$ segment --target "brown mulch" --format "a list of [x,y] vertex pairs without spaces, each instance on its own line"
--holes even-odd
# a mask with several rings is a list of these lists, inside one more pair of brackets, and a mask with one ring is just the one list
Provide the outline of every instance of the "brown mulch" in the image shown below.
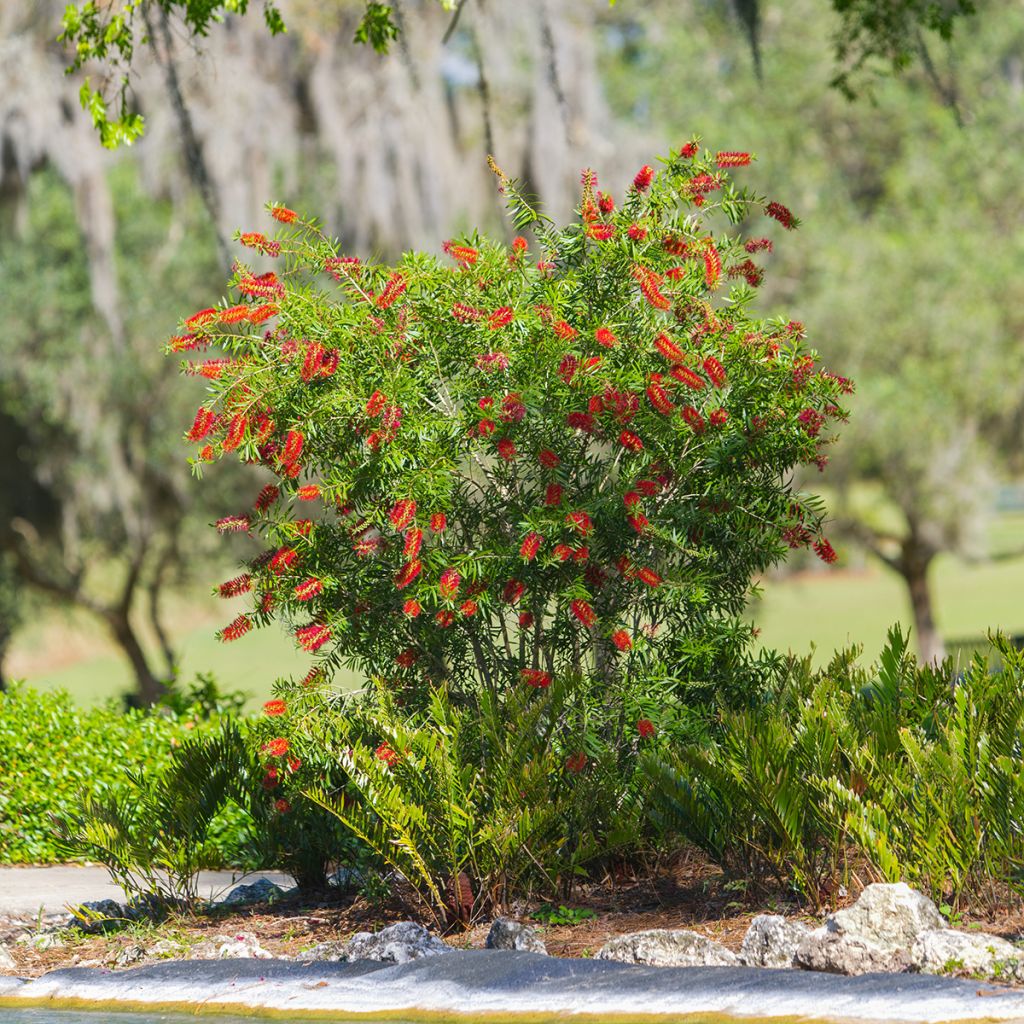
[[[749,893],[726,883],[720,871],[697,854],[690,853],[642,877],[619,877],[576,890],[568,908],[591,910],[595,915],[578,923],[539,926],[548,950],[554,956],[575,957],[593,955],[607,940],[618,935],[653,928],[687,928],[712,938],[737,951],[751,919],[762,912],[783,914],[815,926],[825,912],[852,901],[857,893],[834,898],[817,916],[786,893]],[[147,950],[163,938],[186,947],[172,955],[187,956],[189,947],[216,937],[252,933],[271,954],[294,956],[320,942],[345,940],[357,931],[374,930],[398,920],[418,919],[429,927],[431,922],[397,898],[373,905],[364,899],[325,894],[321,897],[289,896],[279,903],[175,917],[159,925],[136,926],[107,935],[70,938],[65,945],[43,950],[9,941],[8,947],[22,976],[35,977],[55,968],[73,966],[113,966],[118,953],[135,945]],[[1024,909],[1019,898],[1007,899],[997,912],[966,913],[952,922],[958,928],[974,926],[1012,940],[1024,935]],[[448,933],[444,939],[457,948],[483,948],[490,922],[483,922],[468,929]],[[526,922],[543,905],[537,902],[513,906],[508,915]],[[132,966],[168,958],[166,954],[146,956]],[[15,929],[7,927],[9,940]]]

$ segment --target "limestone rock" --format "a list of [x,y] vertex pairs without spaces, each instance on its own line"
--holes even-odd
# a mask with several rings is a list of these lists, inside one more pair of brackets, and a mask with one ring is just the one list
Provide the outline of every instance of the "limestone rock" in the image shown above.
[[740,950],[740,959],[748,966],[768,968],[789,968],[795,966],[795,955],[800,944],[812,930],[800,922],[790,921],[780,915],[759,915],[751,921]]
[[330,962],[337,962],[346,959],[347,942],[329,940],[320,943],[299,954],[297,959],[303,962],[325,961]]
[[492,924],[486,940],[486,948],[522,951],[543,954],[547,954],[546,948],[536,929],[532,926],[520,923],[507,918],[497,918]]
[[910,955],[921,972],[933,974],[965,973],[972,976],[998,980],[1024,980],[1024,950],[999,937],[977,932],[967,932],[949,929],[925,931],[918,936]]
[[646,931],[619,936],[608,941],[596,955],[596,959],[654,966],[734,966],[740,964],[740,958],[722,945],[697,933],[686,930],[653,929]]
[[904,883],[886,884],[880,883],[867,886],[853,905],[830,915],[826,923],[828,930],[840,936],[845,936],[885,949],[900,949],[909,953],[919,935],[925,931],[946,929],[948,925],[933,902]]
[[876,944],[863,941],[851,935],[838,935],[826,926],[809,932],[799,944],[794,959],[796,966],[809,970],[848,975],[903,972],[913,967],[909,951],[896,947],[883,947]]
[[403,963],[424,957],[451,952],[451,947],[428,932],[426,928],[414,922],[402,921],[389,926],[376,933],[362,932],[355,935],[350,939],[345,949],[344,958],[349,961],[360,960],[370,960]]
[[9,950],[5,944],[0,943],[0,971],[13,971],[17,969],[17,965]]
[[145,958],[147,952],[140,944],[134,943],[122,947],[111,960],[111,965],[118,968],[122,968],[132,966]]
[[190,958],[204,960],[229,959],[271,959],[275,956],[261,946],[256,936],[250,932],[243,932],[232,936],[218,935],[208,941],[200,943],[191,949]]
[[219,904],[223,906],[240,905],[264,902],[272,902],[279,899],[284,895],[284,891],[276,884],[265,878],[261,878],[252,883],[240,885],[233,888]]

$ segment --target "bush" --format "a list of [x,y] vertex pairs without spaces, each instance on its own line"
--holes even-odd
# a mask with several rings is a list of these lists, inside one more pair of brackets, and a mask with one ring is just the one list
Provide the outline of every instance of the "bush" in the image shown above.
[[792,884],[814,903],[851,856],[869,865],[878,879],[906,881],[956,904],[968,889],[978,898],[994,900],[1007,885],[1021,890],[1024,843],[1024,655],[1000,637],[993,640],[993,663],[978,655],[965,672],[957,673],[951,660],[938,667],[917,665],[900,630],[894,628],[878,665],[866,670],[858,664],[856,650],[839,654],[825,671],[811,671],[808,661],[792,661],[758,708],[748,711],[723,711],[717,733],[702,744],[651,757],[645,763],[653,783],[652,815],[665,836],[685,835],[734,876]]
[[[168,762],[174,749],[189,737],[212,727],[190,714],[128,710],[113,702],[92,708],[78,708],[64,691],[40,692],[16,683],[0,697],[0,863],[47,863],[62,859],[52,819],[74,816],[84,799],[121,800],[127,789],[125,770],[151,769]],[[235,864],[241,855],[242,839],[237,817],[227,816],[219,824],[217,841],[210,855],[219,864]]]

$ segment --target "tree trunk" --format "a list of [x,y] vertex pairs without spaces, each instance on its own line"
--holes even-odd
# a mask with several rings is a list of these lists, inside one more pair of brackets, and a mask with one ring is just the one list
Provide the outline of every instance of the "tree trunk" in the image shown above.
[[945,647],[941,634],[936,625],[933,610],[933,601],[929,578],[929,571],[936,552],[923,545],[912,534],[904,542],[898,565],[898,569],[908,588],[920,661],[924,664],[939,664],[945,656]]
[[131,624],[126,609],[109,609],[105,615],[108,626],[117,643],[121,646],[131,665],[136,679],[136,690],[129,698],[130,702],[139,706],[149,706],[158,702],[169,691],[166,682],[158,678],[151,668],[142,646]]

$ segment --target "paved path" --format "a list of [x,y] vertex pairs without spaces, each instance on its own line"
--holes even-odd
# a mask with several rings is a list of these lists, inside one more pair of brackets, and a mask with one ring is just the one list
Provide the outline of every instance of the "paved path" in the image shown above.
[[[34,916],[42,909],[44,914],[63,912],[67,905],[103,899],[125,900],[125,893],[110,881],[107,871],[103,867],[63,865],[42,867],[0,867],[0,916]],[[263,877],[275,882],[285,888],[294,884],[290,876],[277,872],[255,872],[247,876],[244,872],[213,871],[200,873],[199,893],[202,898],[217,898],[226,894],[233,885]]]

